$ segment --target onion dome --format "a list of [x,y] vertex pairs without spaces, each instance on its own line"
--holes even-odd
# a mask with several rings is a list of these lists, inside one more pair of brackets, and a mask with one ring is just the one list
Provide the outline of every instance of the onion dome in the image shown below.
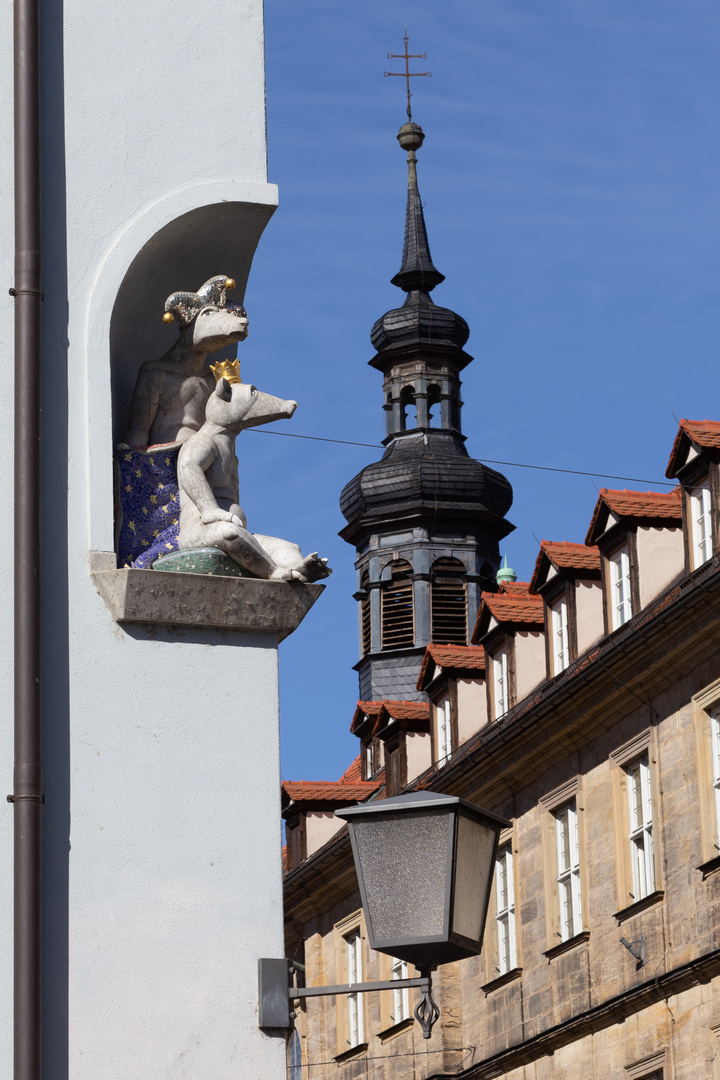
[[402,307],[389,311],[376,321],[371,331],[371,341],[377,352],[408,345],[434,345],[445,348],[462,348],[468,339],[470,331],[465,320],[450,309],[436,306],[427,292],[411,291]]
[[498,585],[501,585],[507,583],[513,583],[517,581],[517,575],[513,569],[508,566],[507,555],[505,555],[502,567],[500,569],[497,573],[496,578]]
[[369,517],[406,514],[409,509],[420,510],[426,506],[436,516],[473,514],[482,518],[484,512],[502,518],[512,505],[512,486],[502,474],[469,457],[460,440],[450,432],[432,431],[427,438],[420,436],[399,438],[391,442],[381,460],[366,467],[345,486],[340,496],[340,508],[346,519],[352,523]]

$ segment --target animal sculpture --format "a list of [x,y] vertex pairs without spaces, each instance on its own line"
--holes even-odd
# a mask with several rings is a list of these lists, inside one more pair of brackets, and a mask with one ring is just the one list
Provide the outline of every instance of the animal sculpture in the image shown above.
[[292,417],[298,402],[278,398],[262,392],[252,385],[240,382],[238,360],[219,363],[211,367],[216,380],[215,388],[207,402],[204,422],[199,431],[190,435],[180,449],[178,460],[178,479],[180,494],[180,524],[178,544],[180,550],[213,547],[222,550],[252,575],[263,579],[313,582],[330,574],[326,559],[319,559],[317,551],[304,558],[298,544],[249,532],[245,515],[239,503],[239,464],[235,451],[235,438],[246,428]]
[[180,329],[178,339],[161,358],[143,363],[137,377],[130,413],[130,422],[123,446],[140,447],[184,441],[202,426],[205,416],[205,406],[214,386],[214,381],[206,365],[208,354],[245,339],[248,334],[248,320],[244,307],[227,303],[227,291],[235,287],[235,282],[224,275],[217,275],[204,283],[197,293],[175,291],[165,302],[164,321],[179,323]]

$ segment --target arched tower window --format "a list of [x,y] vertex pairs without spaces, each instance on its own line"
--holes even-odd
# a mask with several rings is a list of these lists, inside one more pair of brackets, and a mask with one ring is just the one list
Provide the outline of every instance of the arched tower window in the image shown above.
[[382,591],[381,617],[382,631],[382,649],[388,649],[414,646],[414,622],[412,568],[409,562],[402,560],[397,560],[389,564],[390,578]]
[[[438,423],[434,426],[442,426],[439,408],[441,400],[441,390],[439,385],[433,383],[428,386],[427,395],[428,417],[428,423],[430,426],[432,419],[437,419]],[[432,410],[434,406],[438,406],[437,417],[433,416]]]
[[371,630],[371,617],[370,596],[368,590],[369,579],[367,574],[362,575],[360,595],[361,648],[363,657],[367,655],[372,651]]
[[401,414],[401,430],[408,430],[417,427],[415,396],[414,386],[406,385],[401,390],[400,396]]
[[466,568],[459,560],[452,558],[440,558],[432,565],[431,609],[432,641],[437,644],[467,645],[467,603]]

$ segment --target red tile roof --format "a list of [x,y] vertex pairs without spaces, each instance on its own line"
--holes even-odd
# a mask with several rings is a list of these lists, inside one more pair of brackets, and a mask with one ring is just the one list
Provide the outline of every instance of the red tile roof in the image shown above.
[[601,567],[601,560],[599,550],[596,546],[567,542],[554,542],[542,540],[540,546],[532,578],[530,584],[530,593],[537,593],[538,587],[538,580],[544,560],[548,560],[557,570],[600,572]]
[[[356,707],[351,723],[350,730],[351,734],[357,734],[359,729],[366,723],[366,716],[371,723],[370,725],[374,731],[382,706],[382,702],[366,701],[358,701]],[[371,721],[375,721],[374,725]]]
[[707,420],[701,421],[693,421],[682,418],[679,423],[679,428],[671,452],[665,475],[673,479],[679,466],[678,457],[683,440],[687,438],[700,447],[709,448],[720,448],[720,422]]
[[283,781],[282,786],[282,792],[294,803],[303,802],[353,803],[363,801],[378,789],[381,784],[377,781],[362,781],[351,783],[332,781]]
[[430,711],[429,703],[425,702],[391,701],[382,701],[383,713],[386,713],[395,720],[399,721],[404,720],[424,720],[429,719]]
[[517,581],[507,581],[499,584],[499,588],[498,590],[500,594],[516,595],[523,595],[527,594],[529,586],[529,582]]
[[339,783],[347,783],[362,782],[361,765],[361,758],[359,754],[338,780]]
[[528,593],[529,583],[515,582],[515,586],[522,586],[522,589],[514,589],[512,593],[482,593],[476,621],[471,640],[477,643],[481,623],[487,611],[500,623],[519,624],[544,626],[544,604],[542,598]]
[[600,489],[598,501],[596,505],[586,539],[586,544],[590,545],[594,539],[601,512],[605,506],[619,517],[657,520],[659,519],[682,523],[682,503],[680,486],[668,492],[642,492],[623,490]]
[[432,664],[454,671],[472,671],[485,672],[485,652],[482,646],[435,645],[431,643],[426,648],[417,684],[418,690],[423,690],[427,682],[426,676]]

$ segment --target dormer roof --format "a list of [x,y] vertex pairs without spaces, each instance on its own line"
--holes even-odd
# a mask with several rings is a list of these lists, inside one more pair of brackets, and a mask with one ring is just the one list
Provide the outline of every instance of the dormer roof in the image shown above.
[[694,457],[699,455],[704,450],[715,450],[720,449],[720,422],[707,420],[695,421],[681,419],[676,437],[672,449],[666,471],[666,476],[671,479],[675,479],[682,468]]
[[377,724],[377,734],[379,738],[384,739],[395,730],[422,732],[429,732],[430,714],[430,704],[426,702],[396,701],[383,701]]
[[423,691],[433,681],[439,669],[451,673],[475,674],[479,677],[485,673],[485,652],[483,646],[475,646],[441,645],[429,644],[426,648],[417,684],[418,690]]
[[345,771],[339,779],[339,783],[349,783],[362,782],[361,761],[360,755],[359,754]]
[[381,786],[381,781],[377,779],[372,781],[358,781],[351,784],[337,781],[283,781],[282,786],[282,807],[284,811],[296,804],[302,804],[303,809],[319,809],[330,810],[335,806],[348,805],[365,801]]
[[[488,631],[492,628],[491,624],[504,625],[507,629],[544,627],[544,604],[542,598],[529,593],[529,583],[516,582],[510,592],[482,593],[476,622],[471,639],[473,644],[478,644]],[[522,586],[522,591],[516,588]]]
[[358,700],[349,731],[360,738],[364,738],[375,733],[377,726],[377,722],[382,706],[382,702],[368,701]]
[[669,492],[643,492],[623,490],[600,489],[599,496],[586,538],[586,545],[593,545],[606,532],[611,525],[623,522],[630,526],[640,522],[651,523],[670,523],[678,525],[682,524],[682,505],[680,488],[676,487]]
[[559,575],[572,578],[583,577],[596,579],[600,577],[601,569],[601,559],[599,549],[595,546],[564,541],[556,542],[542,540],[529,588],[531,594],[539,592],[542,586],[546,584],[550,578]]

